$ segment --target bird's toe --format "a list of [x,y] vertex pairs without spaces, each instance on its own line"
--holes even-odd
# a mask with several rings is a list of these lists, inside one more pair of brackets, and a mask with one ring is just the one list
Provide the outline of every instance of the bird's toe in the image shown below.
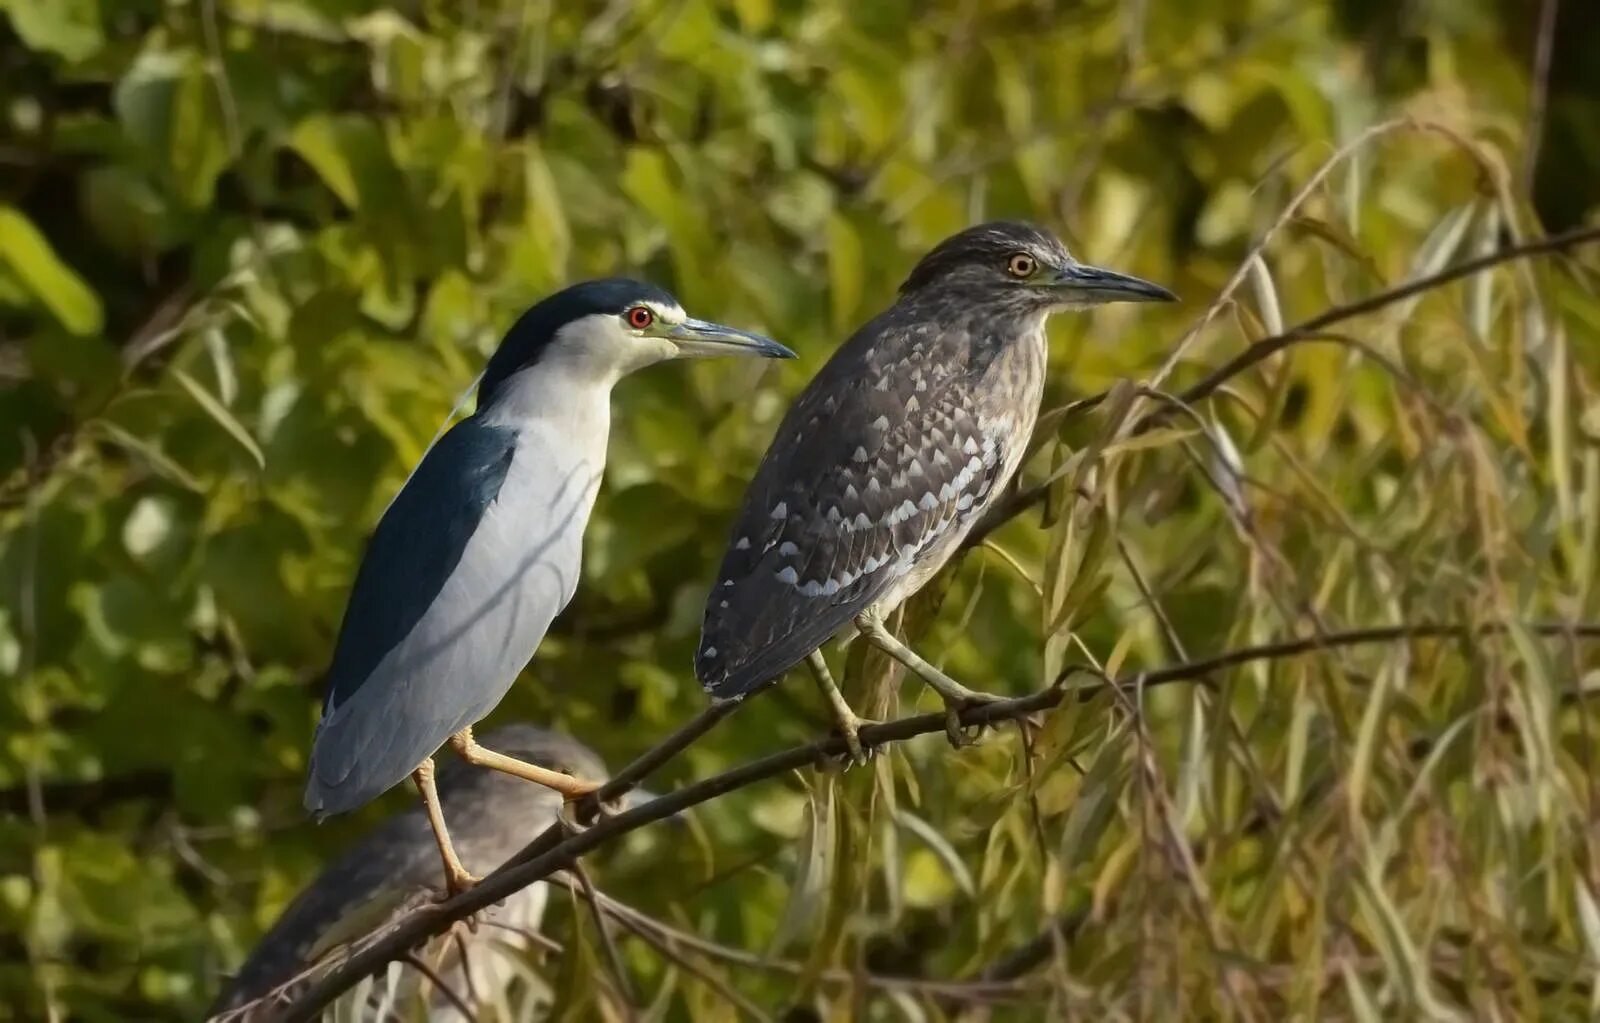
[[437,902],[445,902],[473,888],[480,882],[481,878],[463,869],[464,870],[448,872],[445,877],[443,889],[435,888],[431,889]]
[[948,740],[953,749],[961,749],[976,745],[988,725],[981,723],[969,726],[964,724],[961,718],[961,707],[954,704],[948,704],[946,710],[945,731]]
[[604,807],[592,802],[579,799],[569,799],[563,805],[557,817],[557,821],[567,836],[572,837],[587,831],[594,823],[608,815]]
[[843,741],[846,748],[844,753],[836,758],[845,769],[854,766],[863,766],[869,763],[878,751],[876,747],[862,743],[859,734],[861,728],[879,723],[875,720],[858,717],[852,714],[847,721],[843,719],[836,721],[834,731]]

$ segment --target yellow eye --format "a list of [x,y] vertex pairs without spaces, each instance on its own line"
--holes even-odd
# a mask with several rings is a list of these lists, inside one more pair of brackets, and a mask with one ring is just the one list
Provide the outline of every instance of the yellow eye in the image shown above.
[[1008,272],[1013,276],[1019,278],[1027,278],[1032,276],[1037,268],[1036,260],[1029,254],[1022,252],[1016,252],[1009,257],[1006,267]]

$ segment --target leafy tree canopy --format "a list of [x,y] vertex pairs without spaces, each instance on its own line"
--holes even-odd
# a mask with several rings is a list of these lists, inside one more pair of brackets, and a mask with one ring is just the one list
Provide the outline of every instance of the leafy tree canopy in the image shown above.
[[[1171,285],[1183,305],[1112,308],[1055,323],[1046,410],[1025,482],[1047,498],[1002,525],[907,610],[903,626],[949,672],[985,689],[1022,695],[1085,663],[1117,676],[1288,637],[1394,623],[1600,620],[1600,302],[1594,248],[1505,262],[1286,344],[1180,408],[1115,384],[1134,380],[1176,395],[1261,340],[1334,308],[1517,242],[1592,223],[1600,196],[1600,77],[1593,11],[1580,0],[1205,0],[416,2],[375,5],[349,0],[0,0],[0,800],[0,1019],[193,1019],[285,903],[335,852],[414,797],[408,790],[317,828],[298,805],[333,632],[370,528],[517,312],[564,282],[626,270],[670,286],[694,313],[768,332],[801,353],[796,363],[666,366],[625,380],[579,594],[495,718],[555,725],[623,764],[704,706],[690,669],[701,604],[735,504],[785,404],[852,327],[883,306],[920,252],[975,219],[1020,215],[1052,226],[1086,259]],[[637,832],[593,864],[601,887],[655,918],[795,965],[779,972],[706,954],[695,974],[632,942],[624,964],[674,1019],[738,1019],[721,982],[774,1013],[801,1004],[838,1019],[949,1018],[980,997],[868,977],[971,978],[1033,940],[1013,1019],[1059,1016],[1578,1016],[1596,998],[1595,653],[1516,625],[1502,635],[1389,642],[1253,663],[1143,692],[1097,689],[956,754],[937,735],[895,745],[868,770],[790,773],[699,807],[684,829]],[[673,761],[653,785],[668,788],[823,734],[828,716],[808,681],[790,678]],[[567,951],[539,966],[573,1020],[616,1009],[582,912],[551,920]],[[835,659],[850,699],[875,718],[934,706],[855,647]]]

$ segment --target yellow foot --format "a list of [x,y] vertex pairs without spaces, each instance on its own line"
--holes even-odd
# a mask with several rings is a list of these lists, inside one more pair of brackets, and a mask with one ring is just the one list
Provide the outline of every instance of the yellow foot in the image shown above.
[[615,815],[616,806],[597,801],[593,806],[579,805],[586,796],[602,786],[596,784],[591,786],[580,795],[571,796],[566,799],[558,816],[558,821],[566,832],[570,835],[580,834],[599,822]]
[[958,749],[965,748],[976,744],[988,726],[984,723],[968,727],[963,725],[960,718],[961,711],[974,706],[991,703],[1001,702],[1005,698],[971,690],[966,690],[959,701],[946,700],[946,734],[951,747]]
[[841,759],[845,770],[852,766],[865,766],[877,752],[876,747],[864,747],[859,738],[860,727],[879,723],[873,720],[860,718],[852,714],[847,719],[842,717],[835,721],[835,731],[844,741],[847,751]]
[[446,876],[446,898],[452,898],[476,886],[482,879],[461,868],[461,870],[449,871]]

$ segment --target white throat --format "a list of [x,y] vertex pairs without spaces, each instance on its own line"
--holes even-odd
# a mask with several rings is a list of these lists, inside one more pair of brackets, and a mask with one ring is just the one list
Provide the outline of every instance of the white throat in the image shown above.
[[488,423],[516,426],[544,420],[577,430],[596,429],[603,434],[608,425],[610,390],[623,375],[677,355],[677,347],[665,339],[640,336],[624,329],[615,315],[594,315],[578,319],[561,328],[530,365],[512,374],[496,387],[492,404],[480,413]]
[[488,424],[518,429],[544,424],[568,435],[575,443],[597,435],[603,440],[609,429],[609,401],[615,376],[593,372],[592,367],[564,365],[565,360],[550,362],[541,361],[510,375],[496,387],[492,403],[477,414]]

